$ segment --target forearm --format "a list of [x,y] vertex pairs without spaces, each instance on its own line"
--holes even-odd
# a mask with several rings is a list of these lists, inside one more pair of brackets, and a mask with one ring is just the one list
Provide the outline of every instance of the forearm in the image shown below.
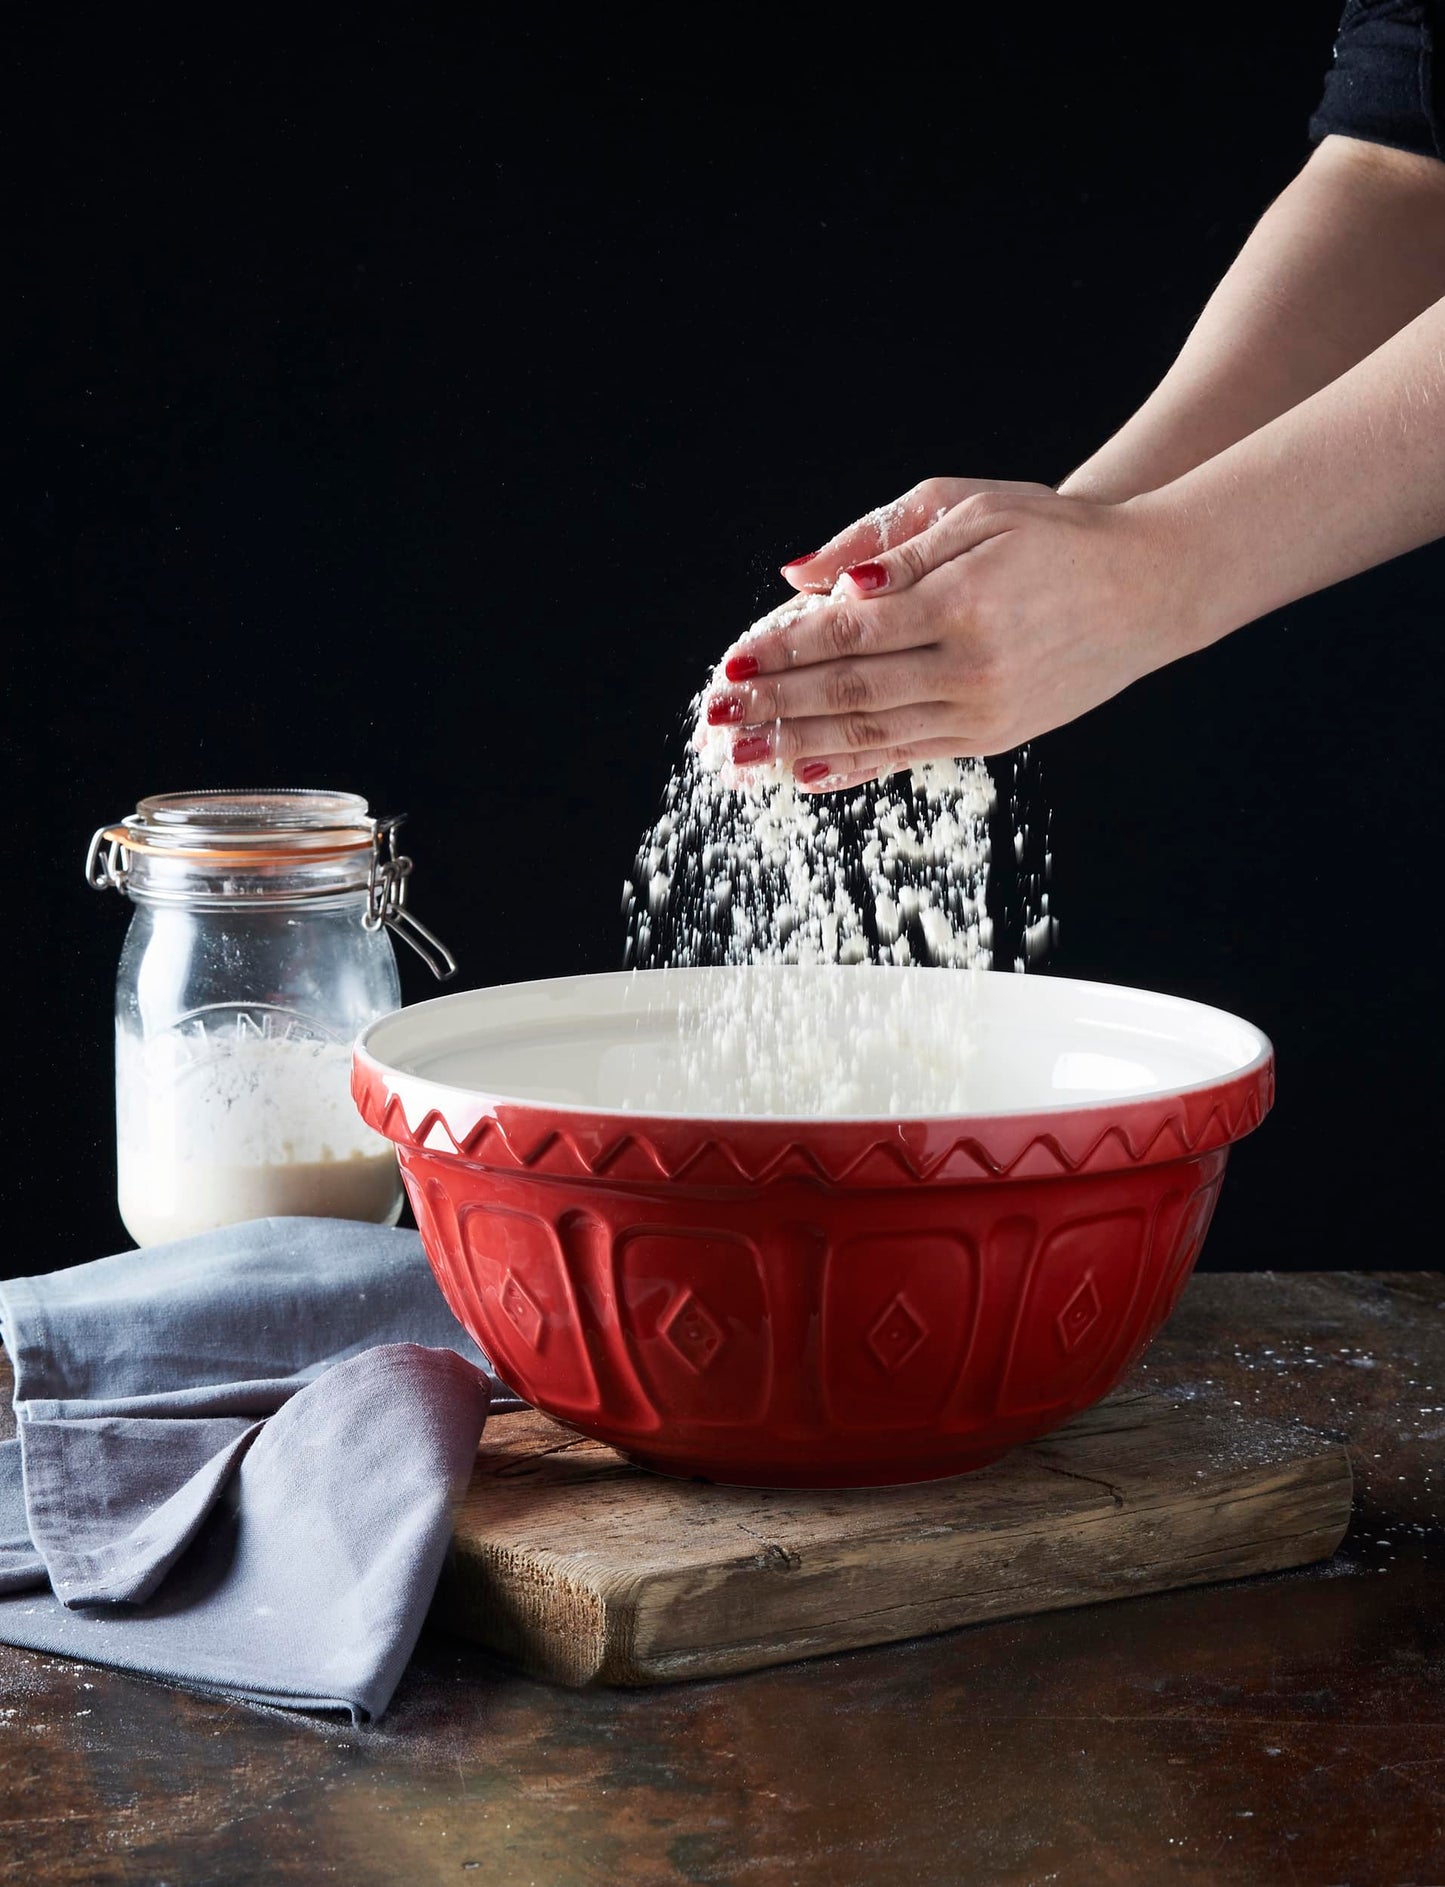
[[1059,487],[1065,494],[1113,503],[1166,485],[1285,413],[1347,372],[1445,293],[1445,165],[1433,159],[1331,136],[1265,214],[1208,304],[1164,381],[1123,428]]
[[1177,560],[1181,606],[1173,655],[1201,647],[1253,619],[1445,534],[1445,305],[1443,299],[1330,385],[1163,488],[1122,507],[1150,527],[1165,559]]

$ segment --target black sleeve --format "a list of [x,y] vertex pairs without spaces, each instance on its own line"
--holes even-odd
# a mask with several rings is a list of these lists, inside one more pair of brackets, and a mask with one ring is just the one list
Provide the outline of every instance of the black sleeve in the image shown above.
[[1433,55],[1436,21],[1445,8],[1428,0],[1347,0],[1334,46],[1334,58],[1321,102],[1308,126],[1312,143],[1335,133],[1434,157],[1445,156],[1434,92]]

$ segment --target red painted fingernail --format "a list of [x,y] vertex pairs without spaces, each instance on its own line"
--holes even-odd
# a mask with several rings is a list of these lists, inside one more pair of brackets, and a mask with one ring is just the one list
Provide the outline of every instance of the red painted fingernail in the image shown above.
[[766,760],[771,756],[771,741],[767,735],[755,734],[742,736],[736,739],[733,744],[731,757],[734,764],[745,765]]
[[729,681],[743,682],[756,676],[760,671],[759,661],[754,656],[746,654],[736,654],[726,660],[724,673]]
[[714,726],[734,724],[744,721],[747,713],[747,705],[743,697],[735,695],[715,695],[708,700],[706,708],[706,718],[709,725]]
[[814,551],[792,559],[785,563],[781,568],[785,573],[814,561],[819,553]]
[[859,592],[868,594],[883,590],[888,585],[889,575],[885,566],[877,562],[865,562],[848,569],[845,574]]
[[826,760],[814,760],[803,765],[798,771],[798,777],[803,784],[813,784],[828,776],[831,768]]

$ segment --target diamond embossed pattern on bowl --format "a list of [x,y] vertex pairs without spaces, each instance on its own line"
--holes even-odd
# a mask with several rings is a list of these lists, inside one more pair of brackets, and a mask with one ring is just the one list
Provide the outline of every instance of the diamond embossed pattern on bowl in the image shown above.
[[1159,1327],[1197,1255],[1225,1166],[1225,1153],[1044,1187],[994,1184],[860,1193],[796,1183],[725,1197],[674,1187],[590,1187],[583,1220],[570,1187],[530,1175],[493,1173],[428,1150],[401,1148],[401,1163],[434,1267],[449,1301],[507,1381],[543,1409],[657,1468],[726,1481],[795,1486],[896,1483],[960,1472],[1048,1431],[1107,1392]]
[[1102,1313],[1103,1307],[1091,1272],[1087,1272],[1057,1317],[1056,1324],[1061,1345],[1066,1354],[1071,1353],[1087,1336]]
[[923,1342],[928,1329],[910,1308],[905,1298],[900,1294],[895,1296],[868,1333],[866,1340],[869,1349],[886,1375],[891,1375],[905,1364]]
[[690,1289],[680,1296],[675,1308],[662,1324],[662,1333],[688,1365],[699,1373],[704,1372],[720,1350],[724,1341],[723,1332],[704,1304]]
[[513,1273],[509,1272],[504,1279],[499,1294],[500,1307],[533,1350],[540,1351],[545,1330],[545,1322],[541,1312]]

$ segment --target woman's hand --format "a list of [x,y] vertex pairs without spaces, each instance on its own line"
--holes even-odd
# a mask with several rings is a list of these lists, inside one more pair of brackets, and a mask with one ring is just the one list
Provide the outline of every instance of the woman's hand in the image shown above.
[[1050,495],[1050,486],[1031,482],[958,478],[930,478],[919,483],[898,499],[871,512],[844,529],[816,551],[782,565],[781,575],[797,590],[807,593],[828,592],[845,569],[877,557],[937,524],[961,502],[984,493]]
[[[807,789],[832,791],[927,759],[1002,752],[1062,724],[1220,632],[1204,622],[1203,585],[1173,510],[1143,497],[1115,507],[1062,497],[1042,486],[993,487],[958,480],[951,503],[946,481],[928,481],[889,522],[892,545],[842,569],[831,590],[782,607],[750,630],[725,658],[726,685],[714,689],[705,706],[709,724],[735,728],[731,757],[738,768],[781,762]],[[826,582],[837,564],[882,528],[867,519],[792,573]]]

